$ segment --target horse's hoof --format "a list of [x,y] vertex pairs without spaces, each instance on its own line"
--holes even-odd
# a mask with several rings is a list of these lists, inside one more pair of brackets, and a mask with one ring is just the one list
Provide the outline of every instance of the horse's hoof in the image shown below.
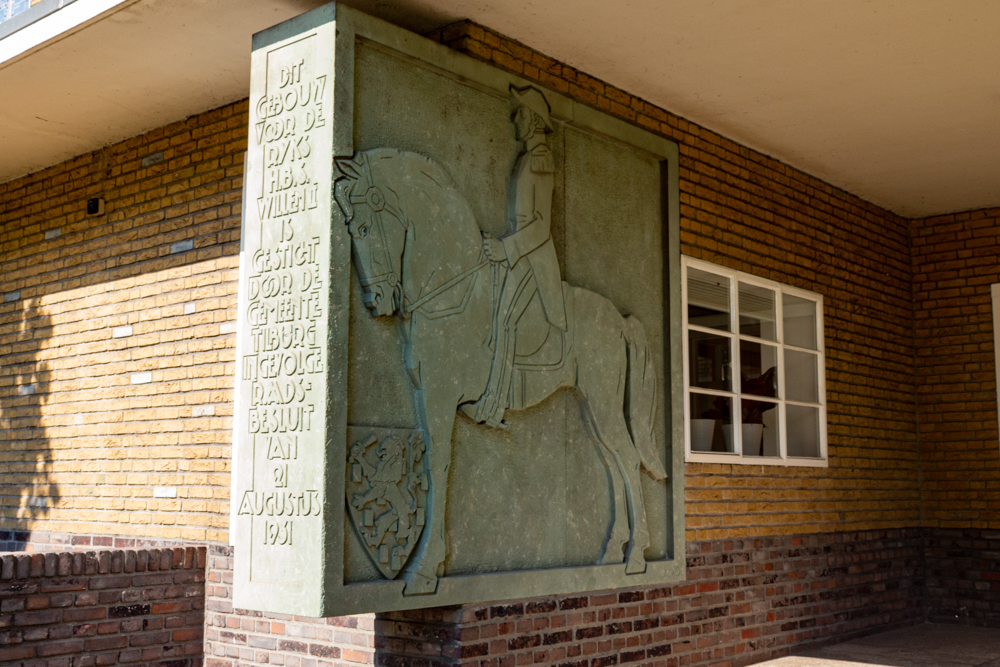
[[413,572],[407,577],[403,592],[404,595],[418,595],[435,594],[438,582],[437,577],[428,577],[417,572]]
[[640,574],[646,572],[646,561],[642,556],[635,558],[629,558],[626,565],[626,574]]
[[621,548],[616,549],[612,546],[609,546],[605,551],[598,562],[599,565],[609,565],[620,564],[625,560]]

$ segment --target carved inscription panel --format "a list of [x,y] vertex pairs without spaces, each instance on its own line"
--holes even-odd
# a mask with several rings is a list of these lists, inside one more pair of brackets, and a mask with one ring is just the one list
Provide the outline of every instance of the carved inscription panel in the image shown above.
[[304,610],[320,604],[316,575],[322,568],[322,523],[324,519],[324,451],[326,436],[328,293],[332,123],[332,21],[291,38],[253,51],[250,108],[250,129],[244,221],[243,273],[240,288],[240,347],[238,357],[239,400],[236,491],[237,575],[246,599],[264,597],[296,598]]

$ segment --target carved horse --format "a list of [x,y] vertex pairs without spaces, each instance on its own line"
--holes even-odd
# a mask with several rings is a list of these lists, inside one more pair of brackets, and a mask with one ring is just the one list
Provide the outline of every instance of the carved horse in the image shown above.
[[[406,367],[415,386],[416,408],[428,441],[431,486],[428,502],[428,526],[406,569],[404,595],[434,593],[447,553],[445,526],[447,479],[451,458],[452,437],[458,406],[478,399],[487,385],[493,356],[489,347],[493,303],[499,267],[488,262],[483,247],[483,236],[470,207],[444,169],[421,155],[390,149],[374,149],[337,162],[336,198],[350,232],[355,267],[364,293],[364,303],[374,317],[400,316]],[[635,317],[622,317],[610,300],[593,292],[563,284],[569,330],[565,334],[544,322],[544,313],[531,304],[524,317],[535,307],[534,326],[518,325],[517,353],[523,372],[515,372],[511,394],[518,397],[520,409],[537,404],[563,387],[574,388],[604,457],[613,488],[613,515],[599,564],[626,563],[626,573],[643,573],[649,538],[640,477],[640,463],[657,480],[667,476],[655,444],[656,378],[643,326]],[[556,351],[533,367],[531,361],[547,349]],[[532,342],[530,331],[541,332]]]

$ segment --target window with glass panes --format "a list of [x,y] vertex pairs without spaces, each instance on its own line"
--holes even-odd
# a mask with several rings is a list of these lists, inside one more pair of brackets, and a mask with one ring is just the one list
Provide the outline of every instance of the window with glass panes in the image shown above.
[[683,287],[684,301],[687,461],[826,466],[825,362],[823,349],[822,296],[686,257],[683,263]]

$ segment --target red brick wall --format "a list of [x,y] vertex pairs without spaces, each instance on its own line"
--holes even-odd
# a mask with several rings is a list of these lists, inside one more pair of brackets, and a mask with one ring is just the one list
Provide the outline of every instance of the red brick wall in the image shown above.
[[9,555],[0,558],[0,663],[18,662],[46,667],[112,665],[118,664],[193,667],[201,665],[206,552],[203,548],[190,548]]
[[234,609],[232,605],[233,560],[231,547],[211,546],[209,552],[208,582],[206,588],[205,647],[204,651],[206,667],[236,667],[240,665],[273,665],[321,667],[327,666],[372,665],[374,661],[374,613],[321,619]]
[[991,209],[913,221],[913,246],[915,329],[923,484],[924,526],[945,528],[1000,530],[1000,449],[998,445],[997,396],[990,284],[1000,283],[1000,210]]
[[563,667],[605,667],[632,663],[667,667],[711,665],[735,667],[785,655],[797,650],[922,621],[923,608],[920,530],[916,529],[690,542],[687,546],[688,580],[664,586],[429,610],[380,614],[376,621],[376,665],[383,667],[419,667],[442,664],[476,667],[513,667],[523,665],[559,665]]
[[923,621],[924,612],[921,530],[896,530],[690,542],[687,546],[687,580],[665,586],[374,615],[313,619],[232,609],[232,548],[210,547],[206,606],[205,667],[235,667],[239,665],[317,665],[372,664],[382,667],[422,667],[446,664],[482,667],[513,667],[526,664],[601,667],[632,662],[667,667],[709,665],[736,667],[783,655],[799,649]]

